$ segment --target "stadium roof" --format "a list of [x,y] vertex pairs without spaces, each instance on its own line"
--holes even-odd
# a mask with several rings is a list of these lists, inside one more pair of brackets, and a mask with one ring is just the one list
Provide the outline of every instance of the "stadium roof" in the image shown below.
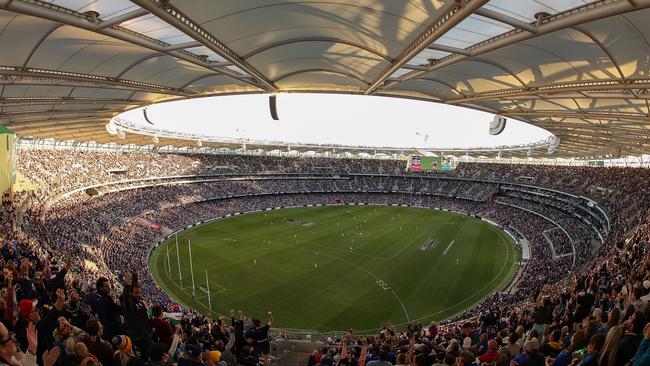
[[[650,94],[650,0],[484,0],[408,1],[330,0],[286,1],[230,0],[226,1],[134,0],[0,0],[0,121],[22,136],[104,142],[150,144],[150,137],[127,134],[125,141],[107,133],[104,125],[120,111],[164,100],[236,93],[303,92],[333,92],[405,97],[466,106],[516,118],[547,129],[562,140],[555,156],[637,155],[650,152]],[[188,141],[161,139],[159,145],[187,145]]]

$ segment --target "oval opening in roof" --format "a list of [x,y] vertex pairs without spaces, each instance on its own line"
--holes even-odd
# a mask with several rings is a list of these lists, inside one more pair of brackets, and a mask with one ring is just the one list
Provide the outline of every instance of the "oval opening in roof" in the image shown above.
[[142,133],[169,137],[175,134],[180,138],[242,143],[367,147],[408,149],[413,148],[436,150],[473,150],[520,146],[543,145],[553,135],[546,130],[509,118],[505,130],[499,135],[490,135],[488,131],[494,114],[462,107],[409,99],[374,96],[336,94],[282,93],[277,95],[277,109],[279,120],[273,120],[270,111],[268,94],[218,96],[174,101],[156,104],[146,107],[147,123],[141,107],[117,115],[117,120],[131,124]]

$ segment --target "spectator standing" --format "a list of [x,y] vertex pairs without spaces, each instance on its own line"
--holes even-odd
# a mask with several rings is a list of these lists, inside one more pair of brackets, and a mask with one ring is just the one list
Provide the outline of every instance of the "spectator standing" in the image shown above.
[[127,325],[128,333],[133,341],[136,349],[140,352],[140,356],[145,363],[148,359],[147,352],[148,348],[153,344],[152,336],[153,332],[152,324],[147,312],[147,307],[143,301],[142,290],[138,282],[138,275],[134,266],[129,274],[128,272],[124,277],[123,293],[121,297],[121,302],[124,309]]
[[261,322],[258,318],[253,320],[254,328],[250,330],[247,334],[247,338],[252,342],[254,351],[258,354],[262,354],[267,355],[270,351],[270,342],[268,334],[270,327],[272,326],[273,320],[272,312],[270,310],[267,314],[267,323],[262,327]]
[[98,316],[99,320],[104,327],[103,335],[104,339],[110,340],[122,331],[122,323],[119,316],[124,315],[122,307],[115,302],[111,296],[111,285],[109,280],[104,277],[100,277],[96,282],[96,288],[97,290],[95,306],[95,312]]

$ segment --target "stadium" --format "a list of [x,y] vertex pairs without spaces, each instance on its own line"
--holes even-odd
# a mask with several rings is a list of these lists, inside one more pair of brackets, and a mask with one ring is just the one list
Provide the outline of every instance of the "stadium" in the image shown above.
[[105,366],[356,365],[360,366],[421,365],[650,365],[650,28],[650,0],[447,0],[407,1],[77,0],[0,0],[0,267],[0,364],[28,366]]

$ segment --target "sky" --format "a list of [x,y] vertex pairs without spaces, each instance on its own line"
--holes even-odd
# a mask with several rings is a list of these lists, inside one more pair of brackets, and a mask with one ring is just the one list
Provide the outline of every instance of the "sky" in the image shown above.
[[[544,139],[550,135],[547,131],[509,118],[504,132],[497,136],[488,135],[489,124],[495,115],[466,108],[408,99],[358,95],[281,93],[277,95],[278,122],[271,119],[267,94],[206,97],[158,104],[147,107],[147,116],[156,127],[168,130],[226,138],[278,141],[286,143],[331,144],[351,146],[359,146],[436,149],[490,147],[534,142]],[[144,119],[142,110],[138,108],[124,113],[121,118],[151,127]]]

